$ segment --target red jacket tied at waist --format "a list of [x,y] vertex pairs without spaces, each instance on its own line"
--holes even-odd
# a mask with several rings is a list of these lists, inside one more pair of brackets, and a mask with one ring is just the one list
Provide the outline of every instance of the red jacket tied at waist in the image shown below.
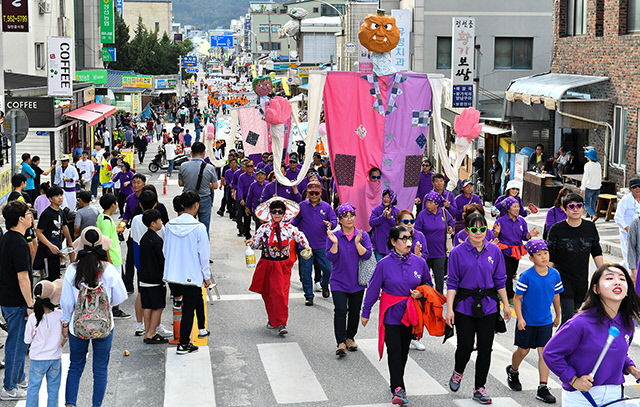
[[379,338],[378,347],[380,360],[383,354],[385,334],[384,315],[389,308],[403,301],[407,302],[405,313],[401,322],[406,326],[415,326],[418,322],[418,313],[415,306],[413,306],[413,298],[410,296],[396,296],[382,291],[380,302],[379,319],[379,330],[378,328]]
[[423,294],[424,301],[414,299],[414,304],[417,311],[418,319],[418,323],[413,326],[413,333],[417,335],[419,340],[422,337],[425,326],[431,336],[443,336],[445,332],[446,321],[443,315],[443,304],[446,303],[446,298],[440,293],[432,287],[428,285],[422,285],[416,288]]
[[520,260],[523,256],[527,254],[527,252],[524,248],[524,245],[520,245],[516,246],[512,245],[507,245],[503,243],[499,242],[498,242],[497,246],[502,250],[503,250],[507,248],[511,248],[511,252],[510,257],[512,257],[518,260]]

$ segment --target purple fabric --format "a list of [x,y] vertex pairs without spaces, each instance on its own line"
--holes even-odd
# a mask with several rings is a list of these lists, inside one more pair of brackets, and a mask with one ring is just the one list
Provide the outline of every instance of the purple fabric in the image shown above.
[[337,218],[331,206],[327,202],[321,201],[316,205],[312,205],[308,199],[300,203],[300,213],[292,220],[291,224],[295,226],[306,235],[310,246],[313,250],[326,249],[327,231],[327,227],[323,221],[330,221],[332,231],[337,225]]
[[[485,245],[484,249],[480,252],[467,241],[451,250],[448,262],[447,290],[455,290],[459,288],[470,289],[489,289],[494,287],[498,290],[505,288],[506,277],[504,258],[499,248],[495,245],[490,243]],[[473,316],[471,309],[474,299],[469,297],[458,304],[454,311],[467,315]],[[498,305],[492,298],[483,298],[482,303],[484,314],[490,314],[498,311]]]
[[302,201],[300,192],[293,194],[293,187],[283,186],[277,183],[276,179],[266,185],[262,193],[261,202],[264,202],[276,195],[283,198],[291,200],[298,203]]
[[289,180],[295,180],[300,172],[301,167],[299,164],[296,169],[296,171],[291,170],[288,166],[287,168],[285,177],[286,176]]
[[547,242],[545,240],[541,239],[532,239],[527,242],[526,242],[524,246],[530,256],[541,250],[548,250]]
[[399,210],[393,206],[391,208],[391,214],[389,218],[383,216],[383,212],[386,207],[383,205],[378,205],[372,212],[369,219],[369,224],[372,228],[371,232],[372,236],[372,242],[373,248],[382,254],[386,254],[390,252],[386,245],[389,232],[395,225],[395,220]]
[[[494,206],[498,209],[499,213],[497,217],[499,218],[505,216],[507,216],[507,210],[502,206],[501,202],[505,199],[507,198],[504,195],[497,198],[494,204]],[[520,205],[520,209],[519,216],[524,217],[528,216],[527,215],[526,209],[523,204],[521,197],[519,195],[515,197]]]
[[513,205],[520,202],[517,201],[519,200],[514,197],[510,197],[506,198],[502,201],[501,206],[508,212],[512,205]]
[[423,233],[415,229],[413,230],[414,238],[412,243],[411,252],[415,254],[414,250],[418,242],[421,244],[421,250],[422,252],[421,257],[426,261],[429,257],[429,253],[427,244],[426,239]]
[[426,194],[423,203],[429,200],[433,202],[438,206],[441,207],[444,201],[444,199],[442,195],[433,190]]
[[548,210],[546,217],[545,224],[547,232],[549,231],[554,224],[566,219],[567,219],[567,214],[559,207],[555,206]]
[[[505,216],[496,220],[496,224],[500,224],[499,242],[511,246],[521,246],[523,241],[527,240],[528,228],[527,222],[522,217],[518,216],[514,222],[509,216]],[[508,248],[504,249],[508,255],[512,250]]]
[[265,170],[265,174],[268,175],[273,171],[273,170],[272,166],[267,163],[263,162],[265,161],[261,161],[256,165],[256,169],[260,169],[260,168]]
[[419,198],[422,199],[429,192],[433,189],[432,178],[431,178],[434,173],[431,170],[426,173],[423,171],[420,172],[420,179],[419,184],[415,198]]
[[134,193],[132,193],[127,197],[126,202],[125,211],[122,217],[123,220],[127,221],[132,219],[133,218],[133,214],[135,207],[139,205],[139,197]]
[[347,202],[337,207],[335,211],[338,218],[341,218],[344,214],[348,212],[352,212],[355,214],[356,209],[351,203]]
[[341,229],[337,230],[334,234],[337,238],[338,242],[338,253],[331,253],[331,248],[333,244],[327,236],[325,245],[326,249],[326,257],[332,263],[332,267],[330,281],[331,290],[352,293],[364,290],[364,287],[358,284],[358,277],[359,259],[366,260],[370,258],[372,254],[370,236],[365,232],[362,233],[361,245],[366,249],[364,255],[359,255],[355,242],[355,236],[360,232],[356,227],[354,233],[353,239],[349,240]]
[[[442,202],[437,206],[442,207],[444,207],[444,203],[445,201],[449,201],[451,205],[450,206],[447,210],[452,213],[454,213],[456,209],[454,205],[455,205],[455,197],[453,193],[449,191],[443,190],[442,194],[438,193],[442,198]],[[426,195],[423,199],[423,205],[425,200],[427,200],[427,199]],[[437,193],[434,188],[431,192],[433,192]]]
[[[402,261],[396,256],[389,255],[378,262],[367,289],[362,310],[362,318],[370,318],[371,309],[378,299],[381,289],[388,294],[407,297],[411,295],[411,290],[415,290],[419,286],[424,284],[433,285],[430,273],[425,260],[418,256],[410,255],[406,261]],[[384,323],[394,325],[400,325],[406,309],[407,301],[402,301],[386,310],[384,317]]]
[[264,182],[260,184],[256,181],[250,185],[245,202],[245,206],[250,209],[251,212],[254,212],[257,208],[258,205],[262,202],[261,200],[262,193],[268,183]]
[[240,201],[244,200],[247,195],[249,191],[249,188],[252,183],[256,181],[255,174],[249,175],[248,173],[244,173],[238,177],[238,181],[236,199]]
[[238,184],[238,180],[241,174],[244,174],[239,166],[236,171],[233,174],[233,175],[231,183],[231,188],[235,190],[237,190]]
[[464,206],[474,203],[480,204],[482,207],[482,203],[478,195],[473,194],[468,198],[462,193],[456,197],[455,196],[454,203],[455,211],[450,210],[455,217],[455,221],[463,221]]
[[[112,182],[120,181],[120,187],[119,191],[126,196],[133,194],[132,180],[135,174],[133,171],[126,171],[128,172],[120,171],[112,178]],[[124,186],[125,181],[130,183],[126,186]]]
[[446,257],[446,250],[447,226],[454,227],[454,219],[449,213],[445,211],[447,217],[443,214],[444,208],[438,208],[435,215],[424,208],[418,215],[414,228],[424,234],[426,239],[430,258],[441,258]]
[[[468,236],[465,230],[464,229],[462,230],[456,234],[453,240],[453,246],[455,247],[468,240]],[[495,239],[495,235],[491,229],[487,229],[485,240],[485,243],[488,243]]]

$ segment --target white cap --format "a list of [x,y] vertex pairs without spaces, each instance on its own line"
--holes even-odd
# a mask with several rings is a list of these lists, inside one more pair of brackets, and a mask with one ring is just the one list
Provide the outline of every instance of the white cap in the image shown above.
[[507,190],[514,188],[521,190],[521,186],[520,183],[516,180],[511,180],[507,183],[506,187],[506,191]]
[[60,161],[70,160],[70,154],[61,154],[60,159]]

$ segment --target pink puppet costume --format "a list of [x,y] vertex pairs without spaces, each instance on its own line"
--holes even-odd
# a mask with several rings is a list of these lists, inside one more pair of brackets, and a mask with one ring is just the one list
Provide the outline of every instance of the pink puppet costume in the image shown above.
[[263,299],[268,316],[267,328],[278,328],[279,335],[283,336],[288,333],[286,326],[288,315],[288,306],[291,272],[293,261],[290,257],[290,243],[292,239],[306,249],[310,250],[308,241],[304,234],[288,222],[298,214],[299,208],[297,203],[278,197],[273,197],[256,208],[256,216],[261,220],[267,222],[258,228],[253,237],[246,242],[254,249],[262,249],[261,257],[257,265],[249,290],[261,294]]

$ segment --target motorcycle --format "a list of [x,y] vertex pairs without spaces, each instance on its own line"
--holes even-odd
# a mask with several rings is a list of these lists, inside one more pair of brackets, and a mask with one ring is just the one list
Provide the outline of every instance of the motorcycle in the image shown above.
[[[162,146],[158,147],[158,151],[151,162],[149,163],[148,168],[150,172],[155,173],[160,169],[164,170],[168,170],[168,163],[165,158],[165,152]],[[182,163],[189,161],[189,157],[184,154],[178,154],[175,159],[174,166],[174,170],[179,168]]]

